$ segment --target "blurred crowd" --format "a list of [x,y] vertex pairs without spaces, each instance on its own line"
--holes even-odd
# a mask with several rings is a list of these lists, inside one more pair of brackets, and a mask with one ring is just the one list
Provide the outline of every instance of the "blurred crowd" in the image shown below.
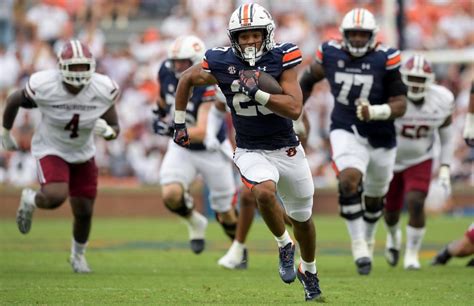
[[[118,140],[107,143],[98,138],[96,160],[104,177],[127,178],[142,184],[157,184],[160,164],[168,140],[153,134],[151,124],[159,90],[156,77],[159,66],[166,58],[167,48],[171,41],[179,35],[194,34],[202,38],[208,48],[229,45],[226,31],[229,16],[236,7],[246,1],[210,0],[50,0],[33,1],[18,0],[1,0],[0,8],[0,109],[2,114],[8,92],[22,86],[33,72],[57,67],[55,54],[66,40],[76,37],[88,45],[97,59],[97,71],[108,75],[120,85],[122,93],[117,105],[122,132]],[[300,72],[311,62],[315,50],[322,41],[339,37],[338,27],[342,16],[354,6],[370,8],[382,26],[383,1],[355,0],[266,0],[257,2],[270,10],[276,22],[276,41],[292,41],[302,49],[305,60],[299,67]],[[474,48],[474,3],[469,0],[404,0],[405,26],[403,34],[406,49],[426,50],[457,49],[461,51]],[[312,97],[305,106],[310,118],[311,128],[308,138],[307,151],[316,187],[333,186],[336,182],[330,163],[328,136],[329,117],[333,102],[327,83],[322,82],[316,86]],[[465,146],[461,136],[473,72],[472,64],[439,64],[434,65],[438,82],[446,86],[455,94],[457,107],[454,120],[457,147],[451,173],[457,181],[474,184],[472,176],[474,153]],[[34,184],[36,180],[36,163],[29,153],[30,139],[41,114],[35,110],[20,110],[15,124],[14,133],[20,144],[21,152],[0,152],[0,182],[20,186]],[[108,34],[123,33],[123,47],[111,46],[108,41]],[[149,22],[149,27],[142,31],[131,33],[127,31],[135,22]],[[383,42],[386,30],[382,27],[378,37]]]

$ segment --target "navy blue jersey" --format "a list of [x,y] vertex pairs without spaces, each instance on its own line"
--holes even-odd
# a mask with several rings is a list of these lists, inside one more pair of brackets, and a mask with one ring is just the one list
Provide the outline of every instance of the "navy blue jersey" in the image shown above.
[[218,84],[226,98],[227,104],[231,110],[232,118],[236,133],[236,143],[239,148],[251,149],[274,150],[285,147],[297,146],[299,142],[293,130],[292,120],[280,116],[243,94],[238,92],[239,84],[239,71],[245,69],[258,69],[271,75],[278,81],[283,71],[294,67],[302,61],[301,52],[296,45],[289,43],[275,45],[273,49],[262,56],[256,63],[255,67],[250,66],[234,54],[231,48],[225,47],[214,48],[207,51],[202,64],[204,70],[211,73],[218,80]]
[[[187,105],[186,112],[186,122],[187,126],[192,126],[196,125],[199,107],[204,103],[216,100],[216,86],[197,86],[193,88],[192,95]],[[173,107],[175,102],[175,95],[178,83],[178,79],[172,69],[170,61],[165,61],[161,66],[158,75],[158,80],[160,84],[160,97],[171,107]],[[205,150],[205,147],[203,143],[191,142],[189,149],[192,150]],[[218,133],[217,138],[221,143],[225,140],[226,136],[224,124],[223,123]]]
[[[367,138],[370,144],[374,147],[392,148],[396,146],[396,134],[393,120],[363,122],[357,118],[355,101],[359,98],[367,98],[373,105],[387,103],[389,97],[406,94],[406,86],[400,86],[401,80],[399,72],[400,60],[400,51],[380,45],[362,57],[353,57],[341,47],[340,42],[332,40],[322,44],[316,53],[316,61],[322,65],[327,79],[331,88],[331,92],[335,99],[335,105],[331,114],[331,130],[338,129],[343,129],[353,133],[355,127],[360,135]],[[397,83],[396,89],[393,84]]]

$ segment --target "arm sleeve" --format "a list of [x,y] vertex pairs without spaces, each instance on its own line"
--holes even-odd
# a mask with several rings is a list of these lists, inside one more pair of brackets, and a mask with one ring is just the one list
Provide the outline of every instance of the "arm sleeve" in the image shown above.
[[441,146],[440,157],[440,164],[443,165],[450,165],[453,157],[454,151],[454,144],[453,129],[451,124],[439,129],[439,133]]

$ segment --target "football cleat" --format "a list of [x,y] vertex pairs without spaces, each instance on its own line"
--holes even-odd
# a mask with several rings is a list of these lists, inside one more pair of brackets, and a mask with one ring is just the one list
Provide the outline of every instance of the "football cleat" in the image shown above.
[[405,252],[404,261],[404,269],[409,270],[419,270],[421,267],[418,257],[418,252],[415,252],[417,251],[407,249]]
[[295,244],[291,242],[283,247],[279,247],[279,273],[282,280],[286,283],[292,283],[296,278],[296,274],[294,264]]
[[385,258],[387,262],[390,266],[394,267],[398,264],[399,258],[399,250],[398,250],[394,248],[387,248],[389,249],[385,249]]
[[466,267],[474,267],[474,258],[472,258],[466,265]]
[[192,211],[193,217],[186,219],[186,223],[188,227],[189,236],[190,242],[190,247],[192,251],[196,254],[200,253],[204,250],[205,246],[205,240],[204,240],[206,228],[207,228],[208,222],[206,218],[195,210]]
[[72,267],[72,268],[75,273],[89,273],[92,271],[91,270],[88,265],[84,255],[76,254],[71,254],[69,261]]
[[322,301],[321,291],[319,285],[319,280],[317,276],[317,273],[313,274],[307,271],[304,274],[301,270],[301,266],[300,266],[297,271],[297,276],[299,281],[300,281],[304,288],[305,294],[305,300],[308,301]]
[[26,234],[30,231],[31,227],[32,219],[35,208],[34,204],[27,201],[27,198],[30,198],[32,193],[36,192],[31,189],[27,188],[23,189],[18,210],[17,209],[16,222],[19,230],[22,234]]
[[447,247],[445,247],[434,257],[431,263],[431,265],[435,266],[436,265],[444,265],[450,260],[452,256],[449,253],[447,249]]
[[369,257],[361,257],[356,260],[355,263],[357,267],[357,270],[360,275],[366,275],[370,274],[372,266],[372,265],[371,261]]
[[248,265],[248,252],[246,248],[244,248],[242,254],[235,254],[235,252],[231,252],[231,250],[228,251],[226,255],[219,259],[218,264],[218,265],[228,269],[232,269],[239,270],[247,269]]

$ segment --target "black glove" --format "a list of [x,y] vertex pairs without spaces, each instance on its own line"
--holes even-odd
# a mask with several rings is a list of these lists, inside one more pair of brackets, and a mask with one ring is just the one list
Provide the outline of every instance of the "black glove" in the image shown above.
[[173,139],[175,143],[182,147],[187,148],[190,146],[190,141],[189,137],[185,123],[179,124],[174,123],[174,134]]
[[258,85],[258,81],[259,73],[261,73],[257,70],[241,70],[239,73],[239,84],[240,86],[239,91],[254,100],[256,92],[259,90]]
[[164,136],[172,137],[174,132],[174,131],[173,127],[169,124],[158,118],[157,118],[153,120],[153,129],[156,134]]
[[169,107],[167,107],[163,108],[158,105],[160,104],[157,104],[157,108],[151,111],[159,117],[157,118],[162,118],[166,117],[169,112]]

